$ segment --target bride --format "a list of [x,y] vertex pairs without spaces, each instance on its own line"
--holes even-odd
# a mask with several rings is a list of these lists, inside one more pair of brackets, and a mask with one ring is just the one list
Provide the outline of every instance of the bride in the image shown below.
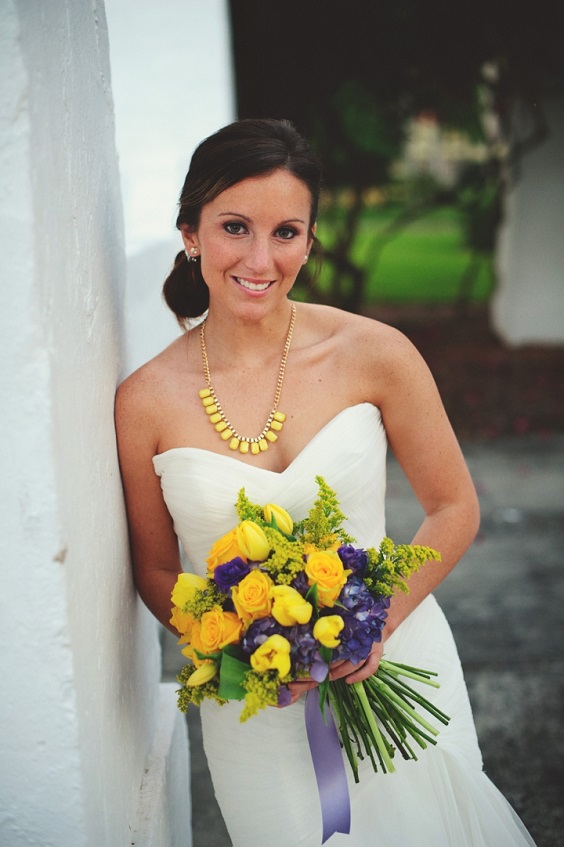
[[[315,475],[322,475],[338,495],[348,531],[360,546],[376,546],[384,535],[385,454],[389,443],[425,513],[424,521],[411,541],[441,551],[442,563],[429,563],[410,579],[409,594],[393,597],[382,641],[360,667],[345,661],[331,675],[355,682],[375,672],[381,657],[438,670],[442,687],[432,696],[451,719],[435,747],[425,750],[416,762],[399,762],[395,774],[374,773],[368,763],[358,784],[350,783],[352,818],[350,835],[334,833],[329,844],[350,847],[472,847],[534,844],[515,813],[482,771],[481,758],[460,664],[450,630],[432,594],[470,545],[478,527],[478,506],[474,487],[430,373],[418,353],[400,333],[382,323],[323,306],[294,302],[289,297],[300,269],[318,249],[315,232],[320,184],[320,167],[303,139],[287,121],[241,120],[218,131],[196,148],[181,195],[177,224],[185,244],[164,287],[165,299],[184,328],[191,318],[208,315],[130,377],[119,387],[116,408],[119,453],[129,521],[135,581],[142,599],[158,619],[170,628],[171,592],[180,571],[179,538],[194,571],[205,576],[205,560],[212,543],[236,524],[235,500],[241,486],[253,502],[277,502],[298,520],[306,515],[316,494]],[[242,725],[239,720],[240,703],[202,705],[204,744],[216,794],[234,847],[320,846],[322,825],[316,783],[304,727],[304,695],[314,682],[293,683],[290,706],[266,709]]]

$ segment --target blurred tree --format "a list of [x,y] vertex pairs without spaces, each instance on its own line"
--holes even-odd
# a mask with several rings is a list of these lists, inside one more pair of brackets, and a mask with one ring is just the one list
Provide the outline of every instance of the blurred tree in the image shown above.
[[[517,97],[530,104],[535,125],[528,144],[536,144],[547,130],[540,105],[546,85],[562,83],[564,64],[558,3],[541,0],[534,7],[493,0],[454,4],[445,0],[380,2],[356,0],[347,4],[333,0],[287,0],[282,5],[268,0],[230,0],[239,117],[288,117],[312,142],[323,160],[325,181],[329,189],[349,188],[349,202],[335,222],[334,240],[326,255],[332,267],[329,296],[331,301],[356,312],[362,303],[366,273],[352,259],[352,250],[363,209],[365,188],[387,184],[391,163],[400,156],[407,120],[425,110],[433,110],[441,124],[464,130],[472,139],[484,139],[484,86],[488,87],[487,106],[496,112],[503,127],[510,121],[512,101]],[[482,175],[467,173],[458,198],[470,249],[480,252],[484,249],[484,233],[478,234],[477,227],[485,225],[489,232],[499,223],[500,173],[488,162]],[[396,219],[376,237],[369,259],[373,265],[387,240],[437,199],[436,192],[428,190],[402,206]],[[480,223],[480,211],[486,195],[481,194],[480,183],[486,184],[490,204]],[[462,301],[470,294],[472,269],[460,287]],[[524,150],[514,148],[515,162]]]

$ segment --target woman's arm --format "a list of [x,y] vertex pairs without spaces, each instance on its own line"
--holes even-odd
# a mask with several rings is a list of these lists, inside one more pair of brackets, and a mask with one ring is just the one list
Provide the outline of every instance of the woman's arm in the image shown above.
[[178,574],[181,570],[178,540],[173,528],[173,524],[163,499],[159,480],[154,471],[152,459],[157,451],[158,442],[152,403],[148,398],[150,394],[138,374],[134,374],[120,386],[117,393],[115,414],[120,466],[125,496],[134,578],[140,596],[149,609],[165,627],[178,634],[169,622],[171,614],[171,593]]
[[[393,597],[383,635],[385,641],[418,604],[440,584],[470,546],[479,527],[479,508],[475,489],[461,451],[448,419],[431,373],[420,355],[406,338],[392,329],[386,332],[385,364],[379,368],[384,379],[379,383],[374,401],[381,411],[389,443],[426,515],[411,543],[432,547],[441,553],[442,561],[429,563],[409,579],[409,594],[399,593]],[[374,645],[374,652],[363,666],[351,674],[351,665],[343,665],[337,672],[339,676],[348,674],[347,679],[352,682],[365,678],[376,670],[382,653],[382,645]]]

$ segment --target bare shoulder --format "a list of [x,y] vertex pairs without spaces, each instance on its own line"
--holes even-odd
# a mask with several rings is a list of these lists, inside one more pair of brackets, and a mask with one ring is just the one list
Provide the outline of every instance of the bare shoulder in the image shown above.
[[375,319],[343,311],[333,307],[314,305],[307,305],[305,314],[310,324],[319,335],[334,345],[343,365],[349,365],[355,369],[364,368],[377,369],[380,374],[395,373],[424,364],[419,353],[412,343],[403,333],[391,326]]
[[128,376],[118,387],[116,397],[116,424],[119,435],[130,435],[134,430],[140,435],[158,440],[157,434],[164,407],[177,381],[185,338],[180,337],[162,352]]

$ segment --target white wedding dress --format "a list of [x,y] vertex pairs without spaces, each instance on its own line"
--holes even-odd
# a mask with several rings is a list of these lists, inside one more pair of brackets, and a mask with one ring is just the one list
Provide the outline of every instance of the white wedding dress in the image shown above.
[[[386,642],[386,658],[438,671],[441,687],[423,691],[451,716],[449,727],[441,727],[437,746],[422,751],[417,762],[394,758],[395,774],[373,773],[370,763],[361,763],[360,784],[349,778],[351,801],[351,835],[335,833],[327,843],[329,847],[507,847],[535,844],[504,797],[482,771],[482,762],[461,667],[449,625],[434,598],[429,595]],[[279,474],[244,463],[231,456],[182,447],[169,450],[153,459],[175,528],[195,572],[205,576],[205,559],[213,542],[238,523],[234,503],[241,486],[255,503],[276,502],[298,519],[304,518],[317,494],[316,475],[321,475],[338,494],[342,512],[349,517],[345,527],[360,546],[376,546],[386,532],[384,514],[386,438],[378,409],[367,403],[345,409],[321,430],[283,473]],[[239,723],[240,702],[220,706],[207,700],[201,708],[204,744],[218,801],[234,847],[321,847],[322,829],[319,797],[304,725],[304,698],[284,709],[267,708],[243,724]]]

